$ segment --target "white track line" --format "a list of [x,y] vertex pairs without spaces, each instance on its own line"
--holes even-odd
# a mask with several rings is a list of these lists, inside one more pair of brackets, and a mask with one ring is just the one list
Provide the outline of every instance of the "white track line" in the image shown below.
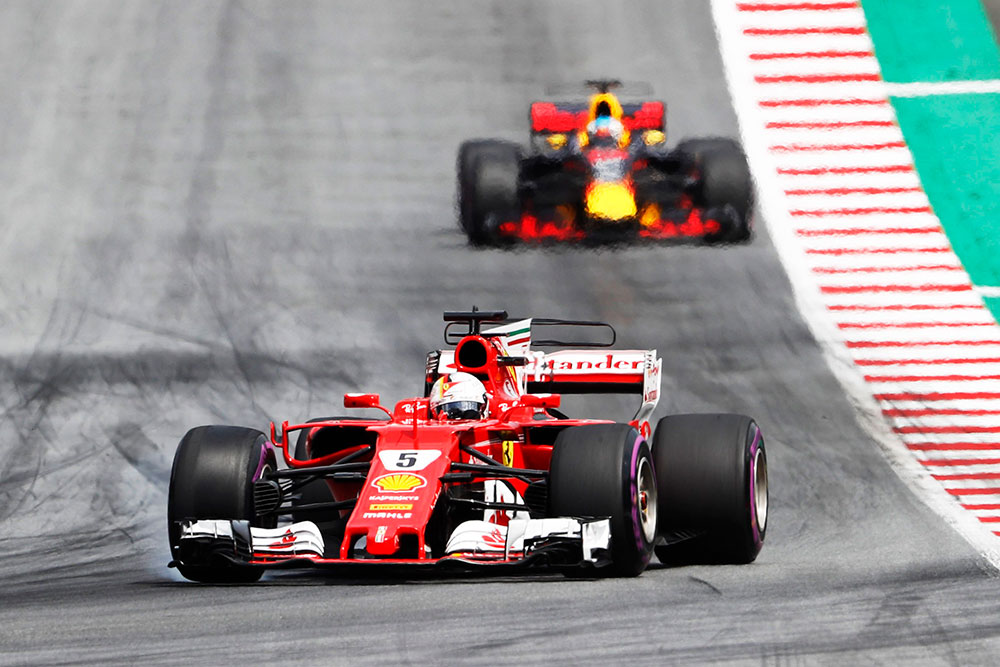
[[991,298],[1000,298],[1000,286],[988,286],[978,285],[973,287],[982,297]]
[[966,80],[962,81],[928,82],[898,83],[885,83],[890,95],[894,97],[918,97],[938,95],[977,94],[993,94],[1000,93],[1000,80]]

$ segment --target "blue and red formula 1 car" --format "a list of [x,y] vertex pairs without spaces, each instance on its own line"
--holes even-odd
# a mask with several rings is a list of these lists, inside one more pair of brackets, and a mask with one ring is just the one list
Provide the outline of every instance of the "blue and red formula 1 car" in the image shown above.
[[584,99],[533,102],[530,109],[531,141],[527,152],[517,143],[495,140],[471,140],[461,144],[457,163],[460,222],[473,245],[494,245],[523,241],[597,241],[700,240],[706,242],[742,242],[750,238],[753,187],[746,159],[738,143],[729,139],[689,139],[670,149],[665,140],[665,105],[659,101],[623,102],[611,91],[620,84],[616,81],[590,81],[597,92]]
[[[188,431],[178,446],[169,483],[168,524],[172,562],[187,579],[204,582],[252,582],[266,569],[286,567],[411,566],[507,567],[544,566],[634,577],[645,569],[654,551],[664,561],[681,552],[722,562],[748,563],[756,558],[766,533],[768,490],[764,439],[753,419],[728,413],[662,417],[653,432],[649,420],[659,397],[661,363],[653,350],[613,350],[615,330],[603,323],[532,319],[509,322],[505,312],[445,312],[445,339],[456,346],[428,354],[424,396],[401,400],[390,411],[375,394],[346,394],[344,406],[385,412],[383,417],[335,417],[270,427],[270,434],[239,426],[201,426]],[[629,393],[642,397],[637,413],[627,422],[571,418],[560,413],[561,394],[555,393]],[[539,332],[566,330],[607,337],[597,341],[540,340]]]

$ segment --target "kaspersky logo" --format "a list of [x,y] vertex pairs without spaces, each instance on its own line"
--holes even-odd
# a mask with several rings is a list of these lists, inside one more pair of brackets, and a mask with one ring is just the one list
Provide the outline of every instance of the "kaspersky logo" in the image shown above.
[[409,473],[391,473],[379,477],[372,481],[372,486],[384,493],[406,493],[425,486],[428,482],[421,476]]

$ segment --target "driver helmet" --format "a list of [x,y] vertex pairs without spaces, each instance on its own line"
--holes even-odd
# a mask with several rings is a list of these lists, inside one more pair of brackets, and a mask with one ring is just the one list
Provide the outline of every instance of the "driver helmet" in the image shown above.
[[609,137],[617,141],[621,139],[624,129],[623,124],[613,117],[606,115],[602,115],[597,117],[588,124],[588,132],[592,138]]
[[441,377],[435,382],[431,390],[429,401],[431,414],[434,418],[461,419],[479,419],[485,416],[487,404],[487,395],[485,387],[481,381],[469,373],[455,372]]

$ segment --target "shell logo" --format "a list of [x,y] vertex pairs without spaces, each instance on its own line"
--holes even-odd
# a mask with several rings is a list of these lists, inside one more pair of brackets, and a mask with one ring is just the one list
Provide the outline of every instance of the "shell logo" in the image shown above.
[[372,486],[385,493],[393,493],[408,492],[427,485],[426,480],[421,476],[408,473],[393,473],[379,477],[372,481]]

